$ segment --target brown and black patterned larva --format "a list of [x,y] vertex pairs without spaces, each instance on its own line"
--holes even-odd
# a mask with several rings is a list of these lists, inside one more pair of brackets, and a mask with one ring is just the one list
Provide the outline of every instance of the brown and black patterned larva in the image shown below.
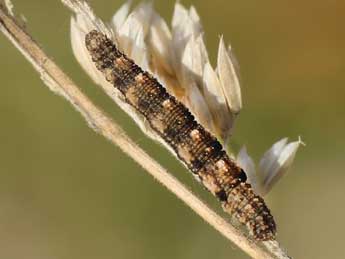
[[151,75],[143,70],[124,54],[118,50],[114,43],[103,34],[96,31],[92,31],[86,35],[85,41],[86,46],[98,70],[102,72],[107,80],[122,93],[126,101],[145,117],[154,131],[173,149],[179,159],[183,162],[211,193],[219,199],[224,210],[248,227],[251,235],[257,240],[275,240],[276,228],[274,220],[262,198],[254,193],[250,184],[246,183],[246,174],[226,153],[219,142],[201,125],[195,119],[188,109],[173,96],[169,94],[163,86]]

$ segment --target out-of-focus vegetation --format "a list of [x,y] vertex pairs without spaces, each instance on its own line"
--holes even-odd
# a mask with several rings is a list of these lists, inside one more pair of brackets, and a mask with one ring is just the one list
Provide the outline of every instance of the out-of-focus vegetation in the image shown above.
[[[0,35],[0,76],[1,80],[0,113],[0,258],[74,258],[141,258],[246,258],[246,256],[206,224],[171,194],[145,174],[141,168],[89,128],[80,116],[67,102],[48,91],[32,68],[4,37]],[[345,119],[345,2],[339,1],[230,1],[220,0],[206,1],[181,1],[185,5],[194,4],[203,20],[209,52],[215,61],[219,35],[224,34],[226,41],[231,42],[240,63],[243,86],[244,109],[236,126],[233,143],[236,150],[244,143],[257,160],[270,145],[281,137],[287,136],[296,139],[300,134],[308,146],[299,151],[294,165],[287,175],[266,198],[278,224],[279,239],[294,258],[344,258],[345,178],[344,167]],[[82,71],[72,55],[69,39],[69,13],[59,1],[15,0],[16,11],[24,14],[28,21],[30,31],[43,47],[89,96],[117,120],[137,142],[211,204],[218,208],[217,201],[211,197],[187,174],[185,169],[163,148],[147,139],[134,124]],[[98,0],[90,2],[102,18],[109,19],[123,1]],[[173,1],[156,1],[156,7],[169,22],[173,9]]]

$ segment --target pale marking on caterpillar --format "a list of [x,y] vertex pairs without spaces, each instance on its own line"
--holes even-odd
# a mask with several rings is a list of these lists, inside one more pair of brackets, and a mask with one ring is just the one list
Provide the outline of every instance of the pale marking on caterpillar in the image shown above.
[[107,80],[122,93],[124,100],[146,119],[154,132],[158,134],[182,162],[200,181],[204,186],[208,190],[219,199],[224,210],[248,227],[250,233],[256,241],[265,240],[275,240],[276,225],[272,216],[263,199],[254,193],[250,184],[246,183],[246,173],[227,155],[219,141],[197,122],[186,106],[181,103],[173,96],[149,73],[143,70],[124,54],[118,50],[114,43],[103,34],[94,30],[88,33],[85,38],[85,44],[98,70],[102,72]]

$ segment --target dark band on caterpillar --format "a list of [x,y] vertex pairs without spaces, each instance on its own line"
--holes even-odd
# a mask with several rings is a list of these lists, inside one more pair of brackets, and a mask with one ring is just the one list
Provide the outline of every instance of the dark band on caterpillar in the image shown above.
[[257,240],[275,240],[276,228],[274,220],[262,198],[254,193],[250,184],[246,183],[246,173],[227,155],[219,141],[197,122],[186,106],[179,102],[174,96],[170,95],[162,85],[150,74],[143,70],[124,54],[118,50],[114,43],[103,34],[96,31],[92,31],[86,35],[85,44],[98,70],[102,72],[107,80],[122,93],[128,103],[144,116],[154,131],[173,149],[177,156],[200,180],[205,187],[209,191],[219,199],[224,210],[248,227],[251,235]]

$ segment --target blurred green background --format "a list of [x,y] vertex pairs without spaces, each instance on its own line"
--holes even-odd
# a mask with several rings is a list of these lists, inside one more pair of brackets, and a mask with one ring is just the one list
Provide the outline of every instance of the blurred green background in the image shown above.
[[[89,128],[81,117],[65,100],[52,94],[43,84],[37,74],[12,45],[1,34],[0,39],[0,71],[1,83],[0,106],[1,125],[0,130],[0,258],[8,259],[31,258],[84,258],[141,258],[247,258],[247,256],[217,233],[119,150]],[[287,135],[294,141],[300,134],[308,146],[299,151],[294,164],[288,174],[266,198],[278,224],[279,240],[294,258],[345,258],[344,238],[345,224],[345,175],[344,171],[345,121],[345,1],[273,1],[182,0],[185,5],[195,5],[202,19],[210,55],[215,61],[219,35],[224,34],[226,41],[232,43],[240,63],[245,107],[237,123],[233,142],[235,150],[245,143],[257,162],[265,150],[275,141]],[[69,12],[59,1],[15,0],[16,10],[27,18],[29,30],[49,54],[93,100],[115,118],[138,143],[215,208],[219,207],[218,202],[201,188],[168,152],[145,137],[135,125],[83,72],[72,55],[69,38]],[[92,5],[97,13],[107,21],[123,1],[93,0]],[[155,6],[170,23],[174,1],[156,1]]]

